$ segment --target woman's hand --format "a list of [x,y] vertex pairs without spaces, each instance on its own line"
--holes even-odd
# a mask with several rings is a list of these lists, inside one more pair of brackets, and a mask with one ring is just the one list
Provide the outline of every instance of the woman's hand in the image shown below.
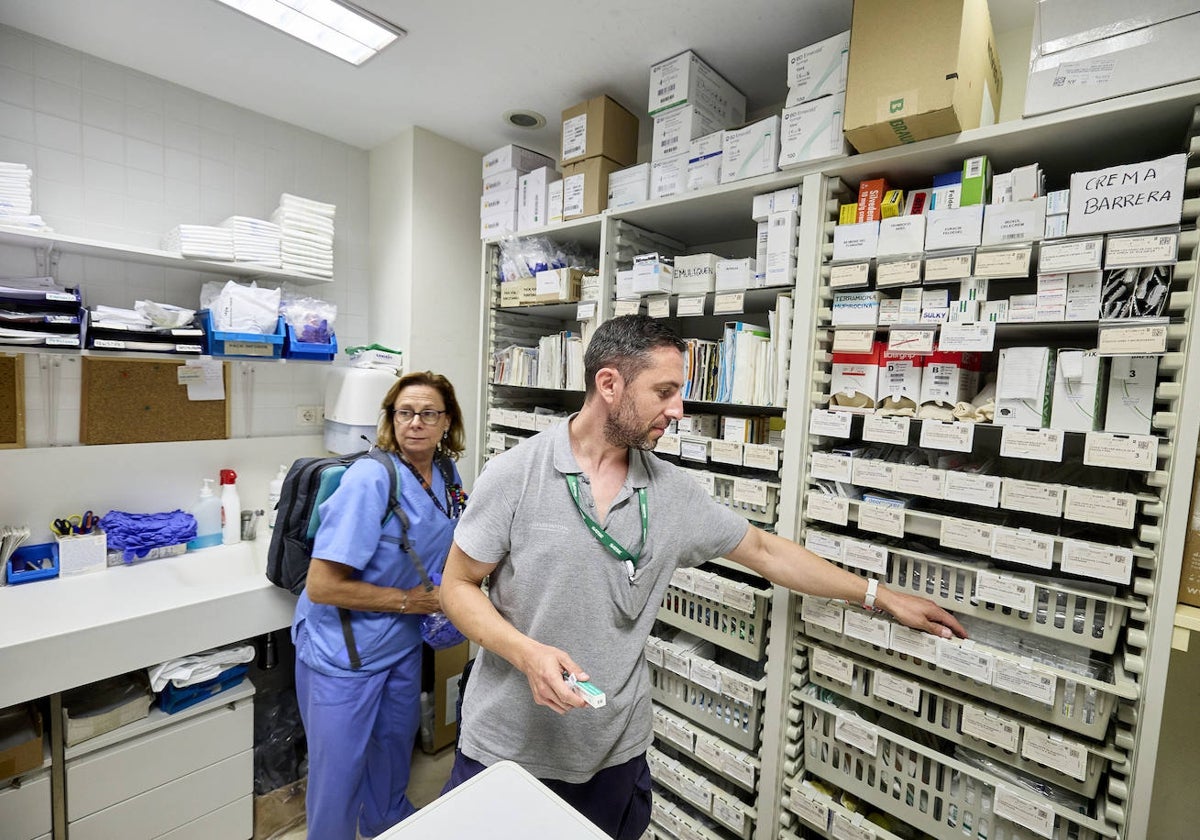
[[967,633],[954,616],[928,599],[880,587],[876,602],[876,606],[890,614],[905,626],[944,638],[958,637],[966,639]]

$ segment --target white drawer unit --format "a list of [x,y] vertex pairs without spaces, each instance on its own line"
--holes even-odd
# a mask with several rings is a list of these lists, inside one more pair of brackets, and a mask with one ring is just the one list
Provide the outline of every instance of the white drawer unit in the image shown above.
[[0,788],[0,840],[33,840],[42,836],[48,837],[52,826],[50,783],[49,770],[43,770],[34,775],[22,777],[21,784]]
[[243,797],[182,826],[159,836],[163,840],[206,840],[246,838],[252,829],[253,819],[253,796],[249,794]]

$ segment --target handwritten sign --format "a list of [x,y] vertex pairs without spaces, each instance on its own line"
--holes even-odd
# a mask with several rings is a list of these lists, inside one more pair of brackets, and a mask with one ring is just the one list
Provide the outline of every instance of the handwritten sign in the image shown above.
[[1187,155],[1177,154],[1156,160],[1072,174],[1068,226],[1069,236],[1179,224],[1181,216]]

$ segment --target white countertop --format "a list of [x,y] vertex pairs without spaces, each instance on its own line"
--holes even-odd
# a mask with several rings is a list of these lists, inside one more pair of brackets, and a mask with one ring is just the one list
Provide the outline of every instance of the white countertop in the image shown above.
[[0,588],[0,708],[212,647],[247,639],[291,624],[296,597],[270,583],[265,576],[265,557],[270,535],[262,534],[256,541],[210,548],[173,557],[83,574]]

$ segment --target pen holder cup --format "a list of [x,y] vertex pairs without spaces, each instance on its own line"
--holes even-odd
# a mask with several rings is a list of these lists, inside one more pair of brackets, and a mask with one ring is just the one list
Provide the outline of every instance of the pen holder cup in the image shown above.
[[107,567],[107,538],[104,532],[97,529],[91,533],[56,537],[58,549],[60,573],[65,576],[84,573],[103,569]]
[[10,557],[7,563],[7,581],[10,586],[54,577],[59,575],[59,558],[57,543],[44,543],[24,546],[16,550]]

